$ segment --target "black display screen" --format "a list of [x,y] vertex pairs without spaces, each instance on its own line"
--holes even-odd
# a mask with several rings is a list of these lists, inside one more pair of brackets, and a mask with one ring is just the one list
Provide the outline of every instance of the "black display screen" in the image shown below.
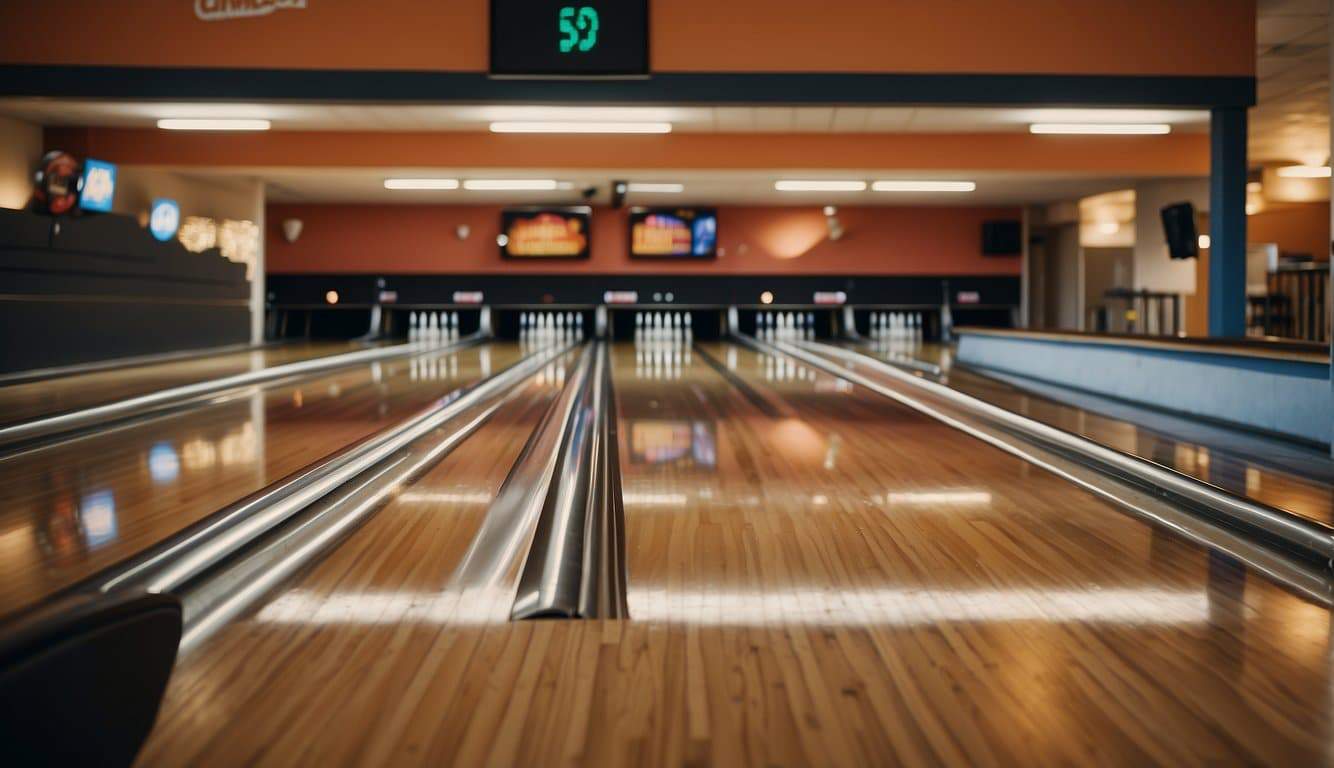
[[648,0],[491,0],[490,71],[494,76],[585,77],[646,76],[649,70],[648,49]]

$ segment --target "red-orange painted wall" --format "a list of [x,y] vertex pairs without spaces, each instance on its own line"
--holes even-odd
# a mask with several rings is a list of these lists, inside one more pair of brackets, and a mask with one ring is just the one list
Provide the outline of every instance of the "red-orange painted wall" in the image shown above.
[[1282,253],[1309,254],[1319,261],[1329,259],[1330,235],[1330,204],[1326,202],[1310,202],[1308,203],[1272,204],[1262,211],[1247,217],[1247,240],[1251,243],[1276,243]]
[[[793,72],[1014,73],[1154,75],[1252,75],[1255,67],[1255,0],[1020,0],[828,0],[815,4],[802,0],[652,0],[650,34],[651,68],[659,72]],[[482,72],[488,68],[488,0],[312,0],[304,10],[281,10],[255,18],[220,21],[199,21],[192,0],[5,0],[0,5],[0,62],[67,65],[456,71]]]
[[[825,218],[818,207],[720,207],[719,212],[720,258],[708,261],[673,261],[630,259],[627,253],[627,212],[598,208],[593,216],[591,258],[577,261],[546,260],[524,261],[502,259],[494,242],[500,227],[500,206],[374,205],[273,205],[267,208],[266,270],[270,273],[451,273],[455,274],[544,273],[836,274],[841,275],[1020,275],[1021,264],[1018,257],[986,257],[981,254],[981,225],[987,219],[1019,218],[1020,209],[1008,207],[842,207],[837,213],[846,233],[839,241],[828,240]],[[287,243],[280,232],[283,219],[300,218],[305,227],[297,243]],[[461,224],[471,228],[467,239],[460,240],[455,231]]]

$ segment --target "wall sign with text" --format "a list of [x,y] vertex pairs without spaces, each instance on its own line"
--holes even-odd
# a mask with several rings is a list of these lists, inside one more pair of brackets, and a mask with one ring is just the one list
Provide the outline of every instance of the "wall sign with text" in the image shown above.
[[204,21],[217,21],[264,16],[283,9],[306,9],[306,0],[194,0],[195,16]]
[[493,76],[520,77],[646,77],[649,71],[648,46],[648,0],[491,0],[490,71]]

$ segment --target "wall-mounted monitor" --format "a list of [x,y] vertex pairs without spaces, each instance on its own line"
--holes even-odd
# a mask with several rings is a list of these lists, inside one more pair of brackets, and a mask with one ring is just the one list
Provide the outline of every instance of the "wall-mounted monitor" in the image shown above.
[[502,257],[513,259],[582,259],[590,256],[590,238],[591,208],[584,206],[549,208],[515,208],[502,211],[501,233],[497,238]]
[[643,77],[649,74],[648,32],[648,0],[581,0],[575,3],[564,0],[491,0],[490,35],[490,75],[501,77]]
[[716,210],[700,208],[634,208],[629,213],[629,254],[635,258],[687,259],[708,259],[716,257],[718,241],[718,219]]
[[984,222],[982,228],[982,254],[989,256],[1013,256],[1022,254],[1022,222],[1018,220],[993,220]]

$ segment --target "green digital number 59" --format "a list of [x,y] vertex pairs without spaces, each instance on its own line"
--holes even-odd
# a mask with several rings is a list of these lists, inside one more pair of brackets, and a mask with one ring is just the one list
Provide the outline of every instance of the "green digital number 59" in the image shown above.
[[567,53],[572,51],[587,52],[596,46],[599,26],[599,17],[596,9],[589,7],[578,7],[566,6],[559,9],[558,22],[559,30],[562,35],[559,45],[560,52]]

